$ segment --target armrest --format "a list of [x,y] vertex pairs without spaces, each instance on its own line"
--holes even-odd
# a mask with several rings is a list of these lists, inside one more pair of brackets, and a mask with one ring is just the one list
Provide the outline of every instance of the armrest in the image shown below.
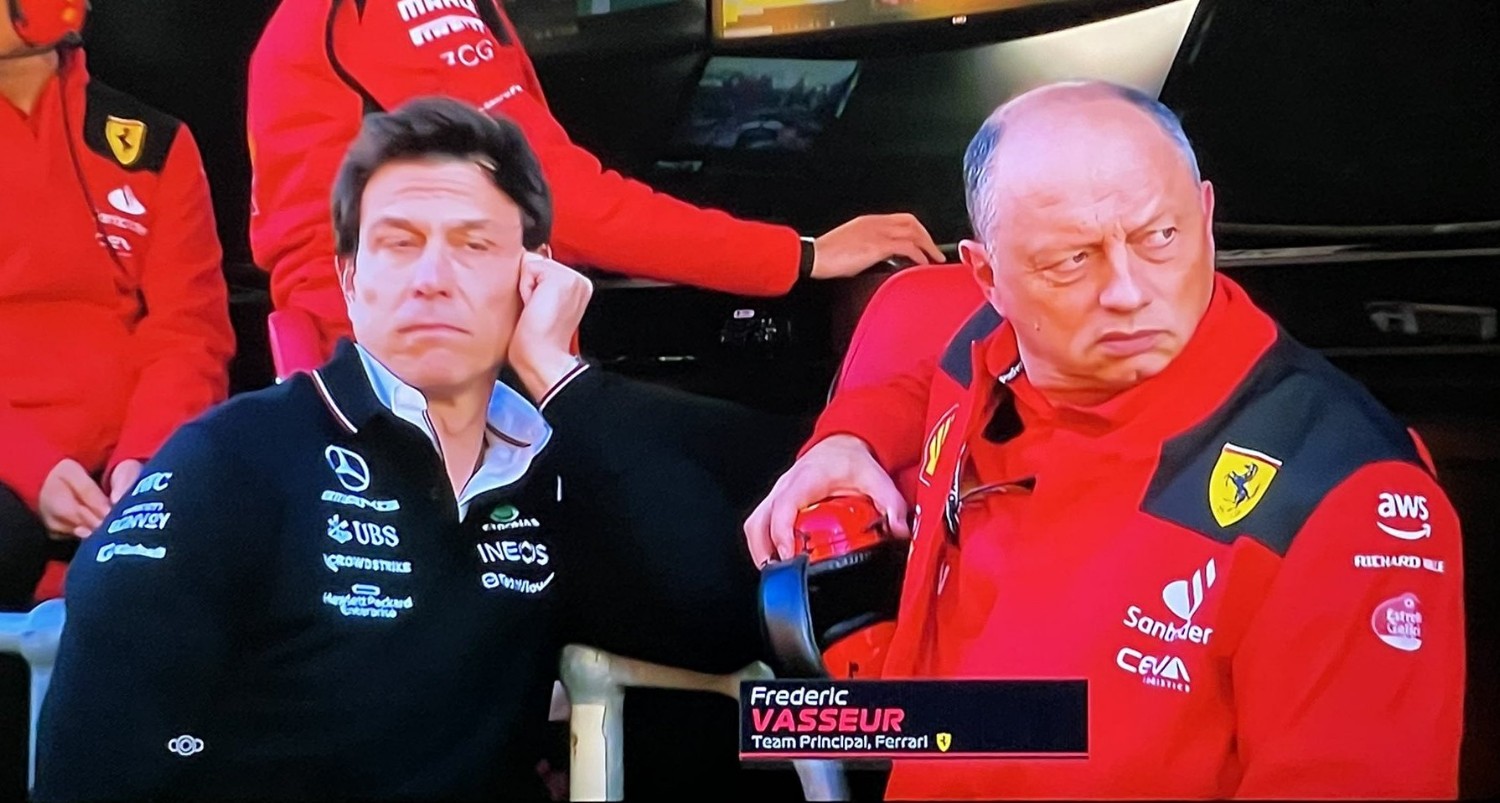
[[755,662],[733,674],[715,675],[659,665],[620,656],[584,645],[567,645],[562,652],[561,678],[571,704],[570,729],[572,737],[570,768],[570,799],[575,800],[622,800],[624,793],[623,762],[623,712],[625,688],[648,687],[719,693],[737,699],[741,680],[771,679],[772,673],[764,663]]
[[65,620],[65,605],[63,599],[49,599],[27,613],[0,613],[0,652],[19,654],[29,664],[31,671],[28,788],[34,787],[35,782],[37,722],[49,685]]
[[[564,647],[561,662],[561,678],[571,703],[570,799],[575,801],[624,800],[623,755],[623,713],[625,688],[647,687],[719,693],[737,700],[741,681],[770,679],[774,676],[767,665],[757,661],[732,674],[713,675],[622,657],[591,647],[575,644]],[[793,761],[807,801],[849,800],[847,785],[837,762],[815,761]]]

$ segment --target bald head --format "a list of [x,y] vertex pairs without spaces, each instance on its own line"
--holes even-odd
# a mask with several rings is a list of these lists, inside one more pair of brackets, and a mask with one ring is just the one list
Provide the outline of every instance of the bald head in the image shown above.
[[[995,110],[972,139],[964,156],[964,170],[968,210],[975,237],[988,242],[997,220],[998,185],[1055,181],[1059,170],[1094,171],[1145,156],[1147,151],[1170,148],[1185,177],[1195,183],[1200,180],[1196,156],[1175,114],[1159,101],[1133,88],[1100,81],[1054,83],[1021,94]],[[1146,157],[1135,161],[1139,166],[1156,161]]]

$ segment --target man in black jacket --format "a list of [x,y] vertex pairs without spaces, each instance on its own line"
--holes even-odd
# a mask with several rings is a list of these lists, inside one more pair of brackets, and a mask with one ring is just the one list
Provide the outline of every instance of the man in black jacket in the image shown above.
[[[631,542],[655,456],[683,447],[638,422],[671,403],[661,393],[605,374],[570,354],[569,343],[591,295],[587,279],[544,256],[551,218],[550,194],[520,130],[450,101],[420,99],[393,113],[371,117],[346,159],[333,195],[340,277],[355,334],[323,368],[273,388],[239,397],[180,430],[148,465],[140,480],[81,549],[68,582],[69,619],[41,725],[37,798],[207,797],[508,798],[537,790],[535,767],[561,644],[577,639],[641,657],[721,671],[755,658],[759,642],[743,588],[712,588],[698,562],[657,555],[645,573],[650,544]],[[715,481],[672,474],[690,493],[714,493]],[[508,365],[525,395],[497,379]]]

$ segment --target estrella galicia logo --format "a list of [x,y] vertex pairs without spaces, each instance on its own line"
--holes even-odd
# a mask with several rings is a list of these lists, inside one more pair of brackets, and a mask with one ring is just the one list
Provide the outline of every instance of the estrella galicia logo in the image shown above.
[[495,523],[502,524],[507,524],[517,519],[521,513],[515,506],[506,504],[498,506],[490,513],[490,520]]
[[370,471],[364,459],[356,453],[338,446],[330,445],[325,450],[325,459],[339,481],[349,491],[358,492],[366,490],[370,483]]

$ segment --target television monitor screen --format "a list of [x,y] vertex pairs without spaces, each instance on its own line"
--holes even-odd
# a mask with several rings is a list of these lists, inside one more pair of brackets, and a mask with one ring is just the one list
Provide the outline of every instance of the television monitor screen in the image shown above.
[[746,38],[807,33],[822,30],[855,28],[886,23],[906,22],[966,16],[1038,5],[1057,0],[713,0],[713,30],[716,39]]
[[660,41],[675,41],[686,37],[701,40],[704,34],[704,9],[701,0],[504,0],[506,11],[528,48],[544,55],[578,51],[626,51]]
[[582,17],[607,14],[616,12],[674,3],[679,0],[575,0],[577,16]]
[[716,56],[707,62],[671,145],[677,150],[806,152],[827,126],[840,116],[857,79],[858,62],[852,61],[751,58]]

